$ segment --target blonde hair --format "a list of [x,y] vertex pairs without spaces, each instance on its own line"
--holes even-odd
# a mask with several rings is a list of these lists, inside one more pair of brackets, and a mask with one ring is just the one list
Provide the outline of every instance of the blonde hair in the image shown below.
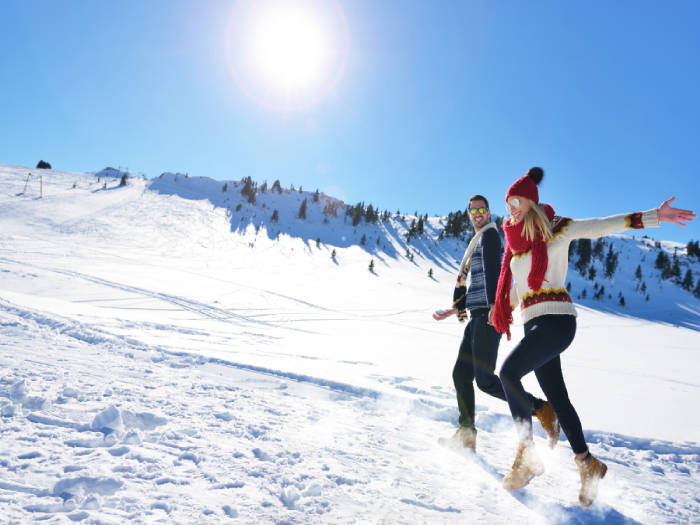
[[548,242],[553,238],[553,234],[550,222],[544,211],[537,203],[530,201],[530,206],[523,219],[523,237],[530,242],[534,242],[538,231],[543,241]]

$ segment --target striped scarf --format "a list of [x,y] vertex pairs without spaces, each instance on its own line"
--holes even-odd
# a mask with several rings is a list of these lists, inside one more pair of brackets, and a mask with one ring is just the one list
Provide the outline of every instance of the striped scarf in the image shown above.
[[471,262],[472,255],[483,233],[489,229],[496,228],[496,223],[490,222],[475,233],[474,237],[470,241],[463,257],[457,278],[458,286],[464,286],[467,278]]

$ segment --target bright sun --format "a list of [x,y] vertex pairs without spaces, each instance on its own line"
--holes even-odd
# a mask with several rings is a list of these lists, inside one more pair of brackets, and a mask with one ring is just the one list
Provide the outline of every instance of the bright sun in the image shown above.
[[347,54],[347,31],[344,18],[337,3],[332,0],[239,0],[229,22],[227,47],[232,74],[237,83],[247,95],[264,105],[278,109],[289,110],[312,105],[323,97],[338,79],[344,67]]
[[251,57],[256,64],[261,76],[272,85],[277,85],[284,90],[293,92],[312,87],[318,82],[325,67],[326,36],[320,23],[312,14],[292,7],[271,12],[262,13],[254,25],[250,52]]

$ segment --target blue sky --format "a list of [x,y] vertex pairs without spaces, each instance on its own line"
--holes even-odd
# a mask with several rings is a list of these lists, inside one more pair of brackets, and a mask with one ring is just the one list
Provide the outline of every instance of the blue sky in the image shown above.
[[[254,102],[234,79],[227,52],[228,21],[236,2],[159,0],[99,2],[75,1],[4,0],[0,4],[0,117],[0,163],[33,166],[41,158],[66,171],[95,171],[107,166],[128,166],[131,171],[153,177],[167,170],[224,179],[252,178],[330,191],[352,203],[360,200],[395,211],[441,214],[464,208],[469,194],[484,193],[499,214],[507,187],[534,164],[547,172],[539,195],[562,214],[577,218],[653,208],[674,194],[678,206],[700,211],[700,30],[700,2],[678,0],[669,3],[623,0],[615,2],[507,1],[424,2],[408,0],[337,0],[347,31],[347,61],[335,86],[317,104],[293,111],[279,111]],[[668,225],[649,232],[652,237],[686,242],[700,237],[698,220],[684,229]]]

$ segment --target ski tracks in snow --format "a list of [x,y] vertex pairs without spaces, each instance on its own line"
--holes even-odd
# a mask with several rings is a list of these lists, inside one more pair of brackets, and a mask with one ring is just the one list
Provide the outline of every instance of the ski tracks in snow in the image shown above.
[[[347,523],[359,520],[392,523],[494,523],[505,517],[522,523],[634,523],[648,520],[683,523],[700,513],[694,481],[700,473],[699,444],[657,442],[597,432],[587,434],[594,450],[612,469],[602,484],[600,502],[590,511],[576,506],[577,476],[566,444],[545,455],[548,471],[524,490],[508,495],[500,486],[500,478],[508,470],[513,444],[507,416],[478,409],[479,457],[459,457],[435,444],[436,433],[451,433],[456,410],[409,391],[403,398],[314,377],[153,349],[38,312],[32,312],[2,301],[0,311],[0,366],[0,437],[4,445],[0,458],[0,507],[11,523],[65,517],[72,521],[215,523],[232,518],[259,523]],[[623,494],[628,506],[622,507],[617,496]]]

